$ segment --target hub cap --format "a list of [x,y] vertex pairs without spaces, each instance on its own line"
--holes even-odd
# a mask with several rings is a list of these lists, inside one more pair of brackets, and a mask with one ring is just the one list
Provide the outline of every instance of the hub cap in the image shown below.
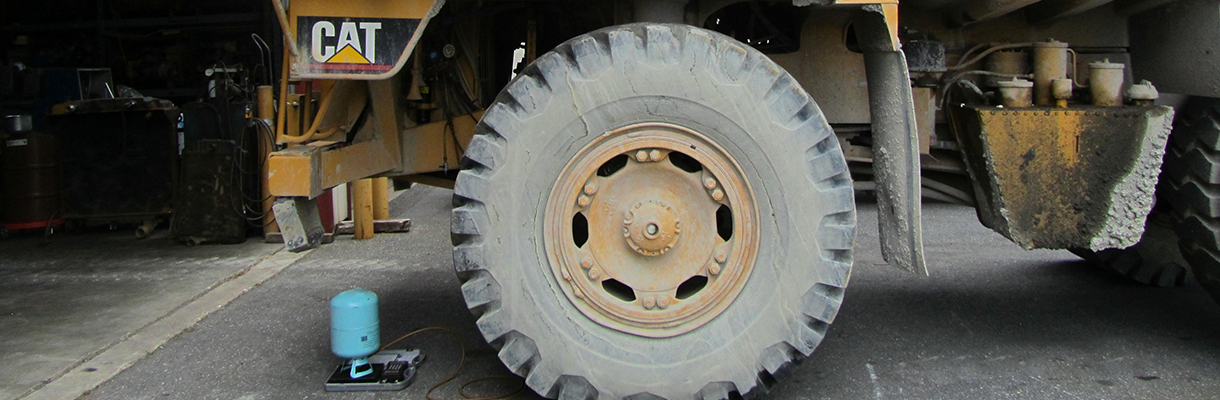
[[738,164],[724,150],[699,133],[679,126],[653,123],[632,126],[607,133],[580,151],[561,173],[546,203],[544,239],[555,277],[567,297],[588,318],[606,327],[646,337],[671,337],[702,326],[725,310],[740,293],[752,271],[758,247],[757,211],[751,191]]

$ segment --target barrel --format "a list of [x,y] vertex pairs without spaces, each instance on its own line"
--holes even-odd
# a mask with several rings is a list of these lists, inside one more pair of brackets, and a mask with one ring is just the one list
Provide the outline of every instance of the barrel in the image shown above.
[[41,133],[27,133],[10,136],[3,141],[3,157],[0,163],[0,180],[3,186],[0,192],[3,209],[0,213],[0,222],[8,229],[28,229],[45,227],[48,222],[56,216],[60,203],[59,174],[60,169],[58,159],[57,141],[55,136]]

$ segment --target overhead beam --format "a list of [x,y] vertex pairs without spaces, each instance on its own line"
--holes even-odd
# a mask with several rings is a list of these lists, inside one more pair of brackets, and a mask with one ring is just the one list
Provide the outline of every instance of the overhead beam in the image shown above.
[[1026,14],[1029,23],[1035,25],[1047,23],[1070,16],[1082,13],[1113,2],[1113,0],[1047,0],[1031,6],[1027,9]]

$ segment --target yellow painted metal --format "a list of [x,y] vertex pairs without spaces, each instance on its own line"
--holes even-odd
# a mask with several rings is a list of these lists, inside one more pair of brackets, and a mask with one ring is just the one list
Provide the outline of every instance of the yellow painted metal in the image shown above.
[[985,107],[966,107],[963,114],[966,130],[979,133],[977,137],[959,137],[982,191],[987,192],[980,210],[980,220],[1026,248],[1094,247],[1094,241],[1124,240],[1122,247],[1133,245],[1140,236],[1112,236],[1129,231],[1114,227],[1142,226],[1148,209],[1130,199],[1142,191],[1152,192],[1173,111],[1166,107],[1075,107],[1070,109],[1039,107],[1012,109]]
[[[397,78],[388,81],[339,81],[339,86],[351,86],[346,90],[336,90],[334,109],[318,117],[317,126],[340,125],[350,128],[366,105],[366,92],[373,94],[367,101],[367,107],[372,107],[369,121],[361,132],[354,133],[357,140],[349,146],[337,146],[336,142],[314,142],[307,145],[298,145],[272,154],[268,163],[269,186],[273,195],[314,197],[331,187],[358,179],[382,174],[409,175],[457,169],[465,147],[473,137],[475,128],[484,111],[401,130],[397,110],[396,82]],[[291,135],[298,128],[296,108],[289,106],[287,129]]]
[[314,197],[313,188],[321,185],[315,172],[318,159],[313,153],[319,150],[311,146],[296,146],[288,149],[272,153],[267,162],[267,181],[270,194],[279,197],[289,197],[293,196]]
[[374,220],[389,220],[388,192],[389,188],[388,178],[382,177],[377,178],[373,178],[372,195],[373,216]]
[[291,137],[295,137],[300,136],[301,132],[302,105],[303,95],[299,94],[287,94],[285,103],[286,107],[282,108],[285,120],[284,130],[277,134],[277,143],[284,143],[281,138],[286,136]]
[[356,141],[350,145],[340,147],[333,143],[318,143],[290,147],[272,154],[268,162],[268,177],[271,194],[280,197],[298,196],[314,198],[333,186],[401,169],[400,125],[395,90],[398,86],[398,78],[382,81],[358,82],[352,84],[367,85],[372,109],[364,126],[356,135]]
[[452,118],[452,130],[446,128],[450,121],[441,121],[420,125],[407,129],[403,132],[402,139],[404,152],[403,169],[397,172],[406,175],[442,171],[446,166],[450,169],[456,169],[458,163],[463,155],[456,146],[460,145],[464,148],[473,137],[476,125],[485,111],[481,110],[471,114]]
[[[979,113],[988,141],[991,145],[990,152],[994,154],[1011,155],[996,163],[997,170],[1006,175],[1015,176],[1030,172],[1032,167],[1046,175],[1056,175],[1062,172],[1062,167],[1071,167],[1079,164],[1080,154],[1079,142],[1081,134],[1086,131],[1082,120],[1086,115],[1087,111],[1054,111],[1049,113],[1040,109],[1007,111],[997,110]],[[1018,156],[1033,151],[1037,151],[1039,165],[1033,166]]]
[[893,50],[900,50],[900,42],[898,38],[899,16],[898,12],[899,0],[884,1],[866,0],[836,0],[834,4],[843,5],[875,5],[880,6],[890,33],[891,42],[894,46]]
[[367,84],[357,81],[341,81],[329,80],[322,82],[322,97],[317,116],[311,116],[310,98],[309,94],[296,94],[288,95],[288,118],[284,133],[277,136],[277,144],[302,143],[321,140],[344,141],[350,130],[355,128],[356,122],[364,111],[367,104]]
[[[380,94],[374,93],[368,106],[373,108],[372,115],[377,122],[356,135],[357,142],[345,147],[327,146],[334,143],[316,143],[306,146],[297,146],[272,154],[268,162],[268,185],[273,195],[314,197],[331,187],[366,177],[382,174],[411,175],[456,169],[462,156],[461,147],[469,143],[482,110],[470,115],[422,125],[400,132],[392,85],[370,81],[369,86],[385,92]],[[379,79],[394,76],[404,65],[427,21],[443,4],[443,0],[422,1],[364,0],[339,2],[331,0],[294,0],[283,19],[287,24],[285,32],[295,34],[297,17],[416,18],[423,20],[410,43],[393,70],[380,75],[325,75],[341,81],[356,80]],[[313,125],[325,136],[333,132],[327,127],[351,128],[355,118],[365,106],[363,92],[334,90],[332,102],[347,105],[341,110],[325,110],[310,127],[302,127],[298,122],[302,109],[295,107],[282,107],[286,126],[276,131],[279,143],[294,143],[307,141],[290,139],[314,134]],[[894,43],[898,43],[897,36],[898,1],[838,0],[835,4],[852,5],[876,5],[881,7]],[[294,49],[285,55],[287,67],[296,64],[301,57],[292,56],[300,49]],[[287,75],[299,79],[313,76],[293,72]],[[339,142],[344,138],[328,138]]]
[[374,235],[373,185],[374,179],[365,178],[355,181],[352,186],[353,206],[354,238],[357,240],[371,239]]

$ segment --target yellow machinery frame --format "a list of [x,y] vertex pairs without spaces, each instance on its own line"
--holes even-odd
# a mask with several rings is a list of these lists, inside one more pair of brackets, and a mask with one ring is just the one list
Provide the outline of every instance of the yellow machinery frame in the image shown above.
[[[271,0],[278,12],[285,39],[285,50],[276,134],[278,143],[290,146],[270,154],[267,164],[267,186],[271,195],[279,197],[302,197],[313,198],[338,185],[373,176],[396,176],[435,172],[445,159],[460,160],[462,155],[455,149],[442,143],[448,121],[421,125],[407,129],[398,111],[405,100],[397,93],[399,74],[413,50],[428,22],[444,4],[444,0],[403,1],[399,0],[294,0],[286,11],[279,0]],[[407,18],[420,20],[418,27],[391,69],[380,74],[316,73],[302,66],[311,51],[307,43],[298,42],[298,21],[305,17],[356,18]],[[309,126],[295,129],[286,120],[291,111],[288,90],[290,80],[324,79],[323,94],[319,114]],[[884,1],[838,0],[835,4],[879,7],[888,29],[893,50],[898,51],[898,0]],[[453,133],[460,142],[469,142],[481,112],[452,120]],[[333,102],[347,107],[329,107]],[[356,123],[366,114],[364,124]],[[348,134],[354,139],[348,144]]]

